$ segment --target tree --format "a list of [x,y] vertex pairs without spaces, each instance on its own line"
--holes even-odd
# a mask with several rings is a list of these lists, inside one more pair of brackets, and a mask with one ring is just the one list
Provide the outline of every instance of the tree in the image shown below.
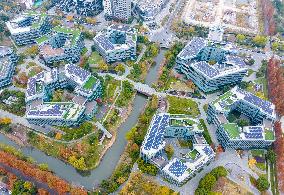
[[244,42],[246,38],[246,36],[242,34],[238,34],[236,37],[238,43],[244,43]]
[[100,70],[104,71],[108,71],[108,65],[104,62],[99,62],[98,67]]
[[211,173],[207,173],[209,174],[205,175],[205,177],[201,179],[199,185],[200,187],[205,189],[209,191],[211,191],[214,186],[215,185],[217,180],[216,179]]
[[267,41],[267,37],[265,36],[257,35],[252,39],[254,40],[252,40],[255,45],[259,47],[264,47],[265,46]]
[[248,126],[249,125],[249,121],[245,119],[239,119],[237,122],[237,124],[241,127]]
[[276,161],[276,153],[271,149],[269,149],[267,153],[267,158],[270,162],[271,163],[275,163]]
[[165,151],[167,155],[168,160],[170,160],[172,157],[174,153],[174,149],[172,145],[168,144],[165,146]]
[[211,171],[211,173],[216,179],[217,181],[219,177],[226,177],[228,173],[226,169],[222,166],[219,166],[215,168]]
[[278,43],[280,42],[273,42],[271,46],[272,48],[272,50],[278,50],[280,44]]
[[118,64],[115,68],[116,73],[117,72],[124,73],[125,72],[125,68],[123,64]]
[[257,181],[256,185],[258,190],[262,192],[268,190],[270,185],[268,181],[264,176],[260,176],[257,180]]

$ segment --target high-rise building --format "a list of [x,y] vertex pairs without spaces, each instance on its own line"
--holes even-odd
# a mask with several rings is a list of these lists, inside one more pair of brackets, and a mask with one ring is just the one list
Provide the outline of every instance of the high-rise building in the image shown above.
[[126,21],[130,19],[131,15],[131,1],[129,0],[104,0],[103,4],[104,8],[104,13],[106,18],[109,19],[114,19]]
[[76,11],[77,14],[87,16],[94,16],[102,12],[103,8],[103,3],[102,5],[103,0],[56,0],[56,2],[55,2],[59,7],[62,10],[67,12],[71,12]]

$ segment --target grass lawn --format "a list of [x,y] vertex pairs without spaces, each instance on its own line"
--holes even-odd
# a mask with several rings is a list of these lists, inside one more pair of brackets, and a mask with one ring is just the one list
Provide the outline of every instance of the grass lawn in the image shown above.
[[84,85],[83,88],[84,88],[88,90],[92,89],[95,84],[97,81],[98,80],[94,77],[92,75]]
[[192,140],[190,140],[178,139],[179,145],[183,148],[192,148],[193,146]]
[[252,157],[253,156],[265,157],[264,156],[264,150],[251,150]]
[[254,70],[250,69],[248,69],[248,77],[255,72]]
[[238,125],[235,123],[226,123],[228,124],[223,124],[224,129],[228,132],[229,136],[234,139],[238,137],[239,137],[240,132],[238,128]]
[[267,79],[264,77],[260,78],[258,78],[255,82],[259,84],[262,84],[263,86],[263,90],[264,96],[267,100],[268,98],[268,92]]
[[88,61],[89,61],[90,64],[98,64],[99,62],[103,61],[102,57],[100,56],[98,52],[92,52],[91,56],[90,56]]
[[196,158],[199,154],[200,153],[196,150],[193,150],[186,155],[189,156],[192,160],[196,159]]
[[266,169],[265,163],[256,163],[256,167],[261,170],[263,171],[267,170]]
[[198,116],[200,113],[198,106],[196,102],[190,99],[179,98],[174,96],[168,96],[167,99],[169,103],[169,113],[174,114],[184,114],[192,116]]

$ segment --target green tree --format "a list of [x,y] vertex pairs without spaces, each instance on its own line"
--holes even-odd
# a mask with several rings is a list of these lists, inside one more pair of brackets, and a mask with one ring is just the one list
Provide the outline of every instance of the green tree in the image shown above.
[[123,64],[118,64],[115,68],[116,73],[117,72],[124,73],[125,72],[125,68]]
[[279,43],[277,42],[273,42],[271,46],[273,48],[271,49],[275,51],[276,49],[277,51],[279,47]]
[[248,126],[249,125],[249,121],[245,119],[239,119],[237,122],[237,124],[241,127]]
[[252,40],[255,45],[259,47],[264,47],[265,46],[267,41],[267,37],[265,36],[257,35],[252,39],[254,40]]
[[203,188],[209,191],[211,191],[214,186],[215,185],[217,180],[216,179],[211,173],[209,173],[203,178],[202,178],[199,184],[199,187]]
[[236,37],[238,43],[244,43],[245,39],[246,41],[246,36],[242,34],[238,34]]
[[217,181],[219,177],[226,177],[228,173],[226,169],[222,166],[219,166],[215,168],[211,171],[211,173],[216,179]]
[[276,153],[271,149],[269,149],[267,153],[267,158],[271,163],[275,163],[276,161]]
[[263,176],[260,176],[257,180],[257,181],[256,185],[258,190],[262,192],[268,190],[270,185],[270,184],[267,179]]
[[172,145],[169,144],[165,146],[165,151],[167,155],[167,158],[170,160],[172,157],[174,153],[174,149]]
[[108,65],[104,62],[99,62],[98,67],[100,70],[104,71],[108,71]]

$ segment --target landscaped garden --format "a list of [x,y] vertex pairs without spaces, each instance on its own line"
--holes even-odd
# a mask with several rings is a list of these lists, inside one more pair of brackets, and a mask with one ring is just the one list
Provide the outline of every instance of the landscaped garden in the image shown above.
[[191,99],[181,98],[173,96],[167,96],[167,99],[169,103],[169,110],[168,112],[172,114],[185,114],[194,117],[198,116],[200,113],[198,106],[198,105],[195,101]]

